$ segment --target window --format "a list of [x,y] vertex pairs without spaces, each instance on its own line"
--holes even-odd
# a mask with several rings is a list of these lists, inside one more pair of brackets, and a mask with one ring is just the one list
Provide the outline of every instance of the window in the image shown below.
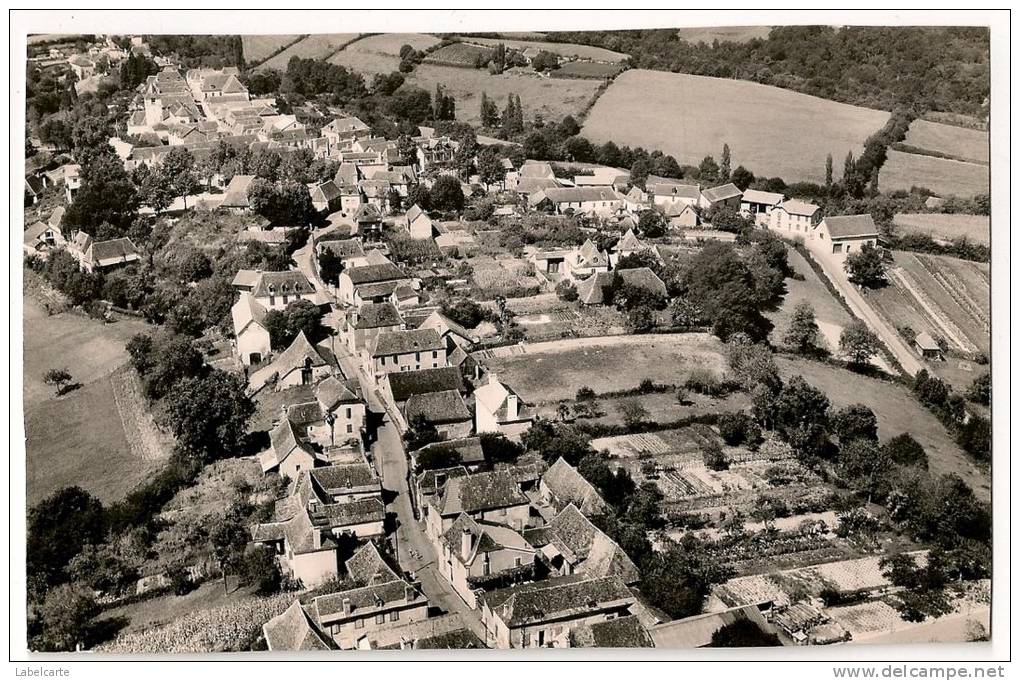
[[346,431],[349,435],[350,434],[353,432],[353,428],[352,424],[348,423],[346,427]]
[[352,417],[352,410],[349,406],[347,409],[346,407],[346,418],[349,419]]
[[514,562],[515,567],[520,567],[522,564],[522,558],[518,556],[519,557],[515,557]]
[[378,613],[375,618],[375,623],[377,624],[381,624],[385,623],[385,613]]
[[380,358],[380,364],[381,366],[385,366],[386,362],[386,360],[385,356]]
[[438,353],[437,351],[433,351],[432,354],[433,359],[439,358],[438,357]]
[[355,629],[363,629],[364,627],[364,621],[363,619],[359,619],[355,621]]
[[398,621],[400,612],[395,610],[390,613],[389,619],[391,622]]
[[420,352],[416,352],[415,355],[415,360],[416,362],[420,362],[421,361]]
[[842,244],[836,243],[834,245],[833,243],[833,248],[832,252],[835,254],[838,253],[842,253]]

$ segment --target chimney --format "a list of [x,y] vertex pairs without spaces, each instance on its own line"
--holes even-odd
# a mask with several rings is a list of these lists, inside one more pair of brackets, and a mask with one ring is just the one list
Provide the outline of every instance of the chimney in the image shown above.
[[467,559],[471,551],[472,543],[472,535],[470,530],[466,528],[462,529],[461,548],[461,554],[464,559]]
[[286,403],[282,403],[280,408],[281,412],[281,418],[282,420],[286,420],[288,416],[288,406]]
[[316,528],[312,529],[313,548],[318,549],[322,548],[322,531]]
[[507,398],[507,415],[509,420],[516,420],[519,415],[519,399],[517,395],[509,394]]
[[487,381],[491,384],[495,384],[499,382],[498,378],[498,374],[495,372],[490,372],[489,375],[489,381]]
[[342,601],[343,614],[346,616],[350,615],[352,610],[350,598],[345,597]]
[[418,593],[415,584],[405,584],[405,602],[410,603],[417,599]]

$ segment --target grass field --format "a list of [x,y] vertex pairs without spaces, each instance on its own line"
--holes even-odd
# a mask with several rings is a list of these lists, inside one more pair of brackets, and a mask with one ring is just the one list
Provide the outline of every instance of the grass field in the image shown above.
[[580,387],[587,386],[599,393],[636,387],[646,377],[660,383],[682,383],[693,368],[712,368],[722,374],[725,362],[720,341],[705,334],[675,334],[670,335],[615,336],[529,344],[526,353],[509,357],[484,360],[489,369],[497,372],[501,380],[512,386],[526,402],[535,403],[572,399]]
[[475,43],[493,46],[501,42],[508,47],[520,50],[531,48],[547,51],[565,57],[572,57],[612,63],[621,62],[629,58],[626,54],[598,47],[568,43],[548,42],[533,40],[525,40],[481,38],[463,38]]
[[988,164],[989,160],[989,137],[987,132],[918,119],[910,125],[904,143],[910,146],[946,154],[962,160]]
[[[114,371],[128,361],[124,345],[131,336],[148,328],[143,322],[123,321],[105,325],[71,312],[48,316],[35,300],[25,297],[24,339],[24,392],[28,498],[30,504],[65,485],[79,485],[106,501],[116,500],[158,468],[161,442],[156,438],[144,439],[142,435],[151,434],[144,409],[126,399],[130,394],[129,387]],[[41,381],[47,369],[67,367],[80,387],[59,398],[54,397],[53,389]],[[124,432],[127,426],[131,429],[133,443]]]
[[895,216],[893,222],[898,231],[902,233],[918,233],[927,235],[935,239],[950,241],[963,238],[975,243],[986,245],[990,244],[990,221],[989,216],[957,214],[899,214]]
[[822,340],[823,347],[833,353],[838,351],[839,336],[843,328],[851,322],[851,316],[833,296],[821,281],[818,274],[812,269],[802,255],[793,248],[787,250],[789,264],[793,271],[803,276],[805,280],[801,281],[790,278],[786,278],[787,293],[779,310],[765,314],[775,325],[770,339],[773,344],[782,344],[783,336],[787,333],[795,306],[803,300],[812,304]]
[[550,72],[550,76],[557,78],[587,78],[598,79],[613,78],[625,68],[617,63],[586,62],[580,61],[564,62],[554,71]]
[[417,50],[421,51],[439,43],[440,39],[428,34],[406,33],[386,33],[367,37],[349,45],[344,51],[367,52],[374,52],[398,57],[402,46],[406,44]]
[[881,169],[879,177],[879,187],[884,192],[899,190],[909,190],[913,187],[925,187],[941,197],[951,196],[968,197],[989,193],[989,166],[980,164],[963,162],[923,155],[906,153],[890,149],[887,160]]
[[702,42],[711,45],[716,39],[720,42],[731,42],[742,43],[757,38],[763,39],[768,37],[771,27],[765,26],[730,26],[726,27],[696,27],[682,28],[677,31],[677,35],[686,42],[694,44]]
[[895,252],[895,266],[889,270],[890,286],[867,293],[868,300],[896,327],[909,325],[915,332],[928,331],[933,337],[944,337],[950,347],[961,352],[990,352],[990,285],[988,265],[948,257],[906,252]]
[[486,70],[441,66],[423,63],[414,70],[407,82],[430,92],[439,84],[456,100],[456,119],[475,125],[480,124],[480,99],[483,91],[502,109],[505,105],[507,96],[512,93],[520,96],[526,119],[531,120],[538,112],[547,120],[558,120],[568,114],[576,115],[584,109],[600,85],[599,80],[583,79],[553,79],[515,73],[491,75]]
[[243,35],[242,40],[244,60],[249,64],[261,62],[278,49],[293,42],[299,38],[301,34],[284,34],[280,35]]
[[434,64],[473,68],[479,58],[483,58],[493,53],[491,48],[470,44],[457,42],[443,47],[429,54],[426,58],[426,62]]
[[373,52],[364,52],[345,49],[338,52],[328,59],[329,63],[341,65],[355,72],[371,76],[378,74],[388,74],[398,69],[400,61],[399,57]]
[[842,407],[855,403],[863,403],[874,411],[878,419],[879,435],[882,441],[907,431],[925,448],[929,458],[930,470],[936,473],[955,473],[968,483],[980,499],[988,500],[990,493],[990,481],[988,473],[977,468],[970,459],[955,443],[950,435],[933,414],[916,401],[905,386],[873,379],[830,365],[808,360],[783,356],[777,358],[783,377],[800,376],[826,394],[834,407]]
[[289,60],[295,56],[303,58],[320,59],[325,58],[346,44],[358,37],[358,33],[339,33],[335,34],[321,34],[311,35],[289,47],[285,50],[262,64],[261,67],[285,71]]
[[826,155],[831,153],[834,159],[843,159],[850,150],[860,154],[865,139],[882,127],[890,115],[886,112],[856,107],[751,82],[644,70],[630,70],[618,76],[590,111],[582,133],[595,144],[612,140],[617,144],[661,150],[674,156],[682,164],[697,165],[708,153],[718,158],[725,142],[731,149],[733,166],[742,165],[758,175],[781,176],[788,182],[798,180],[823,181]]

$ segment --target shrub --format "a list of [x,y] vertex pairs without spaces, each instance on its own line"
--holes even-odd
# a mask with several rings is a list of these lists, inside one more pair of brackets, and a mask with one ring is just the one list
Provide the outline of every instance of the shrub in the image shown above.
[[591,388],[587,386],[583,386],[577,390],[576,397],[575,395],[577,401],[590,401],[596,399],[596,394]]
[[721,413],[718,423],[720,434],[725,442],[731,446],[739,446],[745,444],[756,445],[761,442],[761,432],[760,428],[751,416],[742,412]]
[[716,443],[705,447],[702,451],[703,460],[706,467],[714,471],[721,471],[729,468],[729,463],[721,448]]

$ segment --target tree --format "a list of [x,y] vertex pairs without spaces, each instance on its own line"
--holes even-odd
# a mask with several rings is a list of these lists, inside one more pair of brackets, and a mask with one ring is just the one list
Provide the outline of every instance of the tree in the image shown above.
[[559,59],[556,54],[542,49],[536,56],[532,58],[531,65],[536,72],[542,72],[554,70],[559,68]]
[[456,450],[451,446],[442,444],[437,445],[421,451],[416,455],[417,468],[418,472],[452,467],[460,464],[461,460],[460,456]]
[[521,436],[521,444],[529,451],[537,452],[549,463],[555,462],[558,458],[562,458],[568,463],[575,466],[584,456],[592,451],[590,445],[589,438],[575,426],[568,424],[556,423],[547,419],[540,418]]
[[479,434],[480,443],[485,461],[491,465],[499,463],[514,463],[524,452],[524,448],[519,444],[508,439],[505,435],[490,432]]
[[819,330],[815,317],[813,306],[808,301],[804,300],[795,305],[789,328],[783,339],[784,343],[796,348],[801,354],[806,353],[816,346]]
[[79,645],[86,645],[93,618],[101,612],[93,593],[86,586],[75,584],[65,584],[56,587],[48,593],[41,609],[41,617],[43,625],[43,641],[46,649],[52,651],[75,651]]
[[557,283],[555,289],[556,295],[562,300],[566,302],[574,302],[578,300],[579,296],[577,289],[573,282],[567,279],[564,279]]
[[736,647],[740,648],[749,647],[769,647],[782,645],[777,635],[763,631],[756,623],[747,619],[738,619],[713,632],[709,646],[713,648]]
[[54,386],[57,396],[62,395],[72,380],[72,376],[67,368],[61,368],[59,369],[52,369],[46,372],[43,377],[44,383]]
[[709,155],[704,158],[699,165],[698,170],[698,179],[707,184],[715,184],[719,179],[719,175],[720,169],[718,164],[713,157]]
[[986,406],[990,405],[991,399],[991,378],[989,372],[986,372],[974,379],[969,387],[966,394],[967,399]]
[[853,486],[857,490],[867,494],[868,503],[871,503],[873,496],[878,492],[889,469],[890,463],[876,442],[865,438],[858,438],[841,445],[839,453],[838,463],[841,473]]
[[754,173],[740,165],[735,169],[734,169],[729,180],[743,192],[755,182],[755,178]]
[[73,581],[80,583],[100,592],[111,594],[118,593],[134,583],[138,576],[137,570],[125,562],[113,544],[105,543],[100,545],[90,544],[83,545],[81,552],[68,564],[68,572]]
[[433,210],[459,212],[463,209],[465,200],[461,184],[457,178],[449,175],[442,175],[436,179],[429,191],[429,203]]
[[630,171],[630,181],[632,185],[644,190],[647,179],[651,171],[650,163],[645,158],[638,158],[632,163]]
[[639,213],[638,224],[638,230],[644,236],[650,238],[655,238],[663,236],[666,232],[667,222],[665,216],[660,212],[653,210],[646,210]]
[[726,444],[730,446],[738,446],[746,444],[757,444],[761,439],[761,432],[753,418],[744,412],[725,412],[719,416],[717,425],[721,436]]
[[627,316],[628,328],[634,333],[646,333],[651,331],[655,328],[656,322],[656,318],[654,310],[651,306],[645,304],[641,304],[629,309]]
[[[138,200],[136,187],[127,174],[120,160],[113,153],[95,152],[88,155],[86,160],[81,166],[81,185],[73,201],[67,208],[64,218],[64,229],[92,230],[94,226],[106,222],[119,230],[127,230],[136,215]],[[101,143],[108,148],[107,137]]]
[[729,468],[729,462],[727,458],[719,445],[715,442],[702,446],[702,458],[705,465],[708,469],[715,471],[721,471]]
[[680,543],[671,543],[665,553],[656,553],[649,556],[642,571],[641,591],[652,604],[674,618],[682,618],[700,614],[703,602],[712,585],[726,580],[731,574],[729,570],[708,555],[702,542],[689,535]]
[[222,579],[225,595],[227,591],[227,576],[229,571],[234,570],[241,566],[244,550],[250,538],[246,525],[245,520],[238,511],[237,506],[231,506],[223,517],[215,519],[209,529],[209,540],[222,575]]
[[617,408],[626,426],[632,429],[640,425],[649,415],[648,411],[637,399],[629,399],[620,402]]
[[902,433],[886,441],[883,446],[883,453],[889,460],[898,465],[905,466],[914,466],[924,469],[928,469],[928,458],[923,446],[907,433]]
[[771,329],[771,324],[762,314],[754,295],[754,281],[752,273],[735,251],[732,245],[716,242],[706,246],[692,258],[681,279],[681,293],[702,311],[712,325],[713,333],[724,340],[734,333],[741,332],[756,340],[764,339]]
[[419,414],[414,416],[409,420],[408,427],[403,436],[408,450],[417,450],[429,444],[440,441],[442,439],[436,428],[424,415]]
[[240,577],[244,583],[254,586],[255,593],[261,595],[270,595],[278,592],[282,581],[282,575],[278,561],[274,551],[268,546],[258,545],[245,552],[240,563]]
[[183,199],[185,209],[187,209],[187,196],[197,191],[199,184],[199,179],[197,174],[195,158],[186,147],[178,145],[173,147],[165,156],[157,172],[160,176],[164,178],[170,194]]
[[505,175],[505,170],[502,163],[502,158],[494,148],[490,147],[485,147],[477,157],[477,170],[481,180],[486,186],[503,183]]
[[150,399],[161,399],[175,383],[185,378],[198,376],[203,371],[204,361],[202,355],[194,346],[192,340],[184,336],[168,332],[163,332],[153,337],[147,336],[136,336],[132,338],[127,347],[133,365],[142,379],[145,392]]
[[180,445],[203,461],[237,453],[244,444],[248,423],[255,410],[254,404],[246,392],[246,385],[239,377],[215,369],[203,378],[187,378],[176,383],[165,397],[167,423]]
[[71,149],[72,143],[72,128],[66,121],[60,118],[49,118],[39,126],[38,134],[40,141],[45,144],[50,145],[57,151],[66,151]]
[[842,330],[839,343],[840,350],[851,365],[864,366],[868,364],[873,356],[878,353],[880,345],[879,339],[868,327],[866,323],[861,320],[856,319]]
[[830,196],[833,182],[833,161],[832,154],[828,153],[826,158],[825,167],[825,190],[826,196]]
[[864,404],[852,404],[834,412],[829,419],[833,431],[842,446],[856,439],[863,439],[874,442],[878,441],[878,428],[877,419],[873,411]]
[[325,248],[317,255],[317,261],[319,274],[323,281],[329,284],[338,285],[338,279],[343,270],[343,258],[335,253],[330,248]]
[[64,581],[68,576],[66,571],[69,564],[86,544],[101,544],[106,537],[106,520],[103,505],[98,499],[79,487],[63,487],[31,507],[28,512],[26,557],[27,574],[44,587]]
[[992,435],[990,421],[982,416],[972,415],[959,428],[957,435],[957,442],[964,450],[982,460],[987,461],[991,458]]
[[492,99],[488,98],[487,94],[483,91],[482,93],[480,107],[480,115],[482,127],[487,128],[493,128],[497,126],[499,122],[499,114],[498,107]]
[[460,325],[469,329],[477,327],[482,322],[488,320],[492,320],[494,316],[492,312],[473,300],[465,298],[461,298],[451,303],[444,304],[441,309],[443,315]]
[[724,143],[718,173],[718,177],[719,181],[725,183],[730,181],[731,171],[731,153],[728,144]]
[[870,288],[877,288],[885,283],[885,267],[878,249],[868,243],[863,246],[860,250],[848,255],[844,264],[844,269],[853,283]]

